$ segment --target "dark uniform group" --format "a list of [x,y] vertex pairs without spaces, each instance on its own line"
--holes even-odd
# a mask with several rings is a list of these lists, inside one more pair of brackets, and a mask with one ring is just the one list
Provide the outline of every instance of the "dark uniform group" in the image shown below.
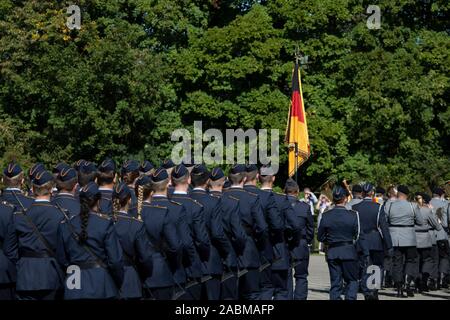
[[225,299],[272,300],[307,299],[309,254],[314,232],[313,216],[310,205],[298,200],[299,187],[293,180],[288,180],[283,195],[272,190],[275,178],[254,165],[233,165],[227,177],[219,167],[209,171],[205,165],[184,163],[176,165],[170,160],[164,161],[158,169],[149,162],[127,161],[118,169],[113,160],[107,159],[98,166],[89,161],[81,160],[72,165],[59,163],[49,172],[41,162],[34,165],[25,173],[18,163],[12,162],[3,170],[2,182],[4,186],[0,198],[0,299],[42,300],[61,299],[100,299],[213,300]]
[[409,191],[407,186],[401,185],[397,188],[391,187],[389,191],[389,198],[385,198],[384,191],[380,188],[375,189],[369,182],[361,186],[356,184],[353,189],[353,197],[348,203],[349,193],[345,188],[337,187],[332,194],[336,206],[324,213],[318,229],[318,240],[327,244],[327,260],[329,267],[331,283],[330,299],[340,299],[344,294],[346,299],[356,299],[358,292],[362,292],[366,300],[378,300],[378,290],[382,287],[395,287],[398,297],[413,297],[415,292],[421,293],[442,288],[448,288],[449,256],[448,228],[450,208],[444,197],[444,190],[436,187],[433,191],[433,199],[427,194],[423,192],[416,193],[415,202],[408,201]]

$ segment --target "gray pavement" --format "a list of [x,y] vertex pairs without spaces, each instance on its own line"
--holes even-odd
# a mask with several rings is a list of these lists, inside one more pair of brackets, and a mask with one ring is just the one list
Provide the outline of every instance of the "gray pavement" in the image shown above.
[[[329,279],[329,274],[324,255],[313,255],[310,257],[309,274],[309,287],[308,300],[329,300],[329,288],[330,284]],[[450,300],[450,291],[448,290],[431,291],[423,294],[415,294],[415,297],[411,298],[395,298],[395,291],[391,289],[384,289],[379,292],[379,296],[380,300]],[[364,300],[364,296],[358,293],[358,300]]]

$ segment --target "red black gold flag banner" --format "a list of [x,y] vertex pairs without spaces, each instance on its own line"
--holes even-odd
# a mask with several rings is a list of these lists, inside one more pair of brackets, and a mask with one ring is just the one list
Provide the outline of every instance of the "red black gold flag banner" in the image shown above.
[[303,100],[300,73],[298,62],[296,62],[293,72],[292,83],[292,95],[286,135],[286,141],[288,144],[289,149],[288,160],[288,174],[290,178],[295,174],[297,170],[308,158],[310,154],[310,147],[308,133],[305,110]]

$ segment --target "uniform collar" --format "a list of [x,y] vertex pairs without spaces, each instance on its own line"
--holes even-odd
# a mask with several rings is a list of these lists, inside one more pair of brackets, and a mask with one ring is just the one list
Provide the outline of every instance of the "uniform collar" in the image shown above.
[[36,199],[33,201],[38,202],[50,202],[50,200],[44,199]]
[[157,195],[153,195],[152,198],[163,198],[163,199],[168,197],[166,195],[162,195],[158,194]]
[[191,190],[193,191],[201,191],[206,192],[206,189],[200,187],[196,187]]
[[239,185],[233,185],[229,188],[232,189],[243,189],[243,187]]
[[113,191],[113,188],[101,187],[99,187],[98,190],[101,191]]
[[71,193],[64,192],[60,192],[55,195],[58,196],[62,195],[74,197],[75,196]]
[[6,188],[5,191],[17,191],[21,192],[23,191],[19,188]]
[[184,191],[174,191],[173,194],[180,195],[187,195],[188,193]]
[[272,191],[272,188],[265,187],[261,187],[261,190]]

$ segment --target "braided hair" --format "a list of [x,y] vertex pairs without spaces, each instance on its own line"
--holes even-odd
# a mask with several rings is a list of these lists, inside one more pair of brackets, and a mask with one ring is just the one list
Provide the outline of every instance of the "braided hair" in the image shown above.
[[152,190],[151,180],[146,175],[142,175],[136,180],[135,188],[135,192],[137,199],[137,203],[138,217],[140,220],[143,206],[143,202],[151,196]]
[[90,197],[84,193],[80,193],[79,199],[80,201],[80,211],[81,227],[81,231],[79,235],[79,241],[80,243],[84,243],[87,241],[88,237],[87,229],[89,221],[89,212],[93,210],[97,205],[101,198],[101,194],[99,193],[92,197]]
[[[131,194],[128,188],[128,186],[124,183],[120,183],[115,186],[113,193],[112,200],[113,198],[113,217],[116,222],[117,220],[117,212],[122,208],[126,207],[129,202],[131,198]],[[125,194],[124,189],[128,190]]]

